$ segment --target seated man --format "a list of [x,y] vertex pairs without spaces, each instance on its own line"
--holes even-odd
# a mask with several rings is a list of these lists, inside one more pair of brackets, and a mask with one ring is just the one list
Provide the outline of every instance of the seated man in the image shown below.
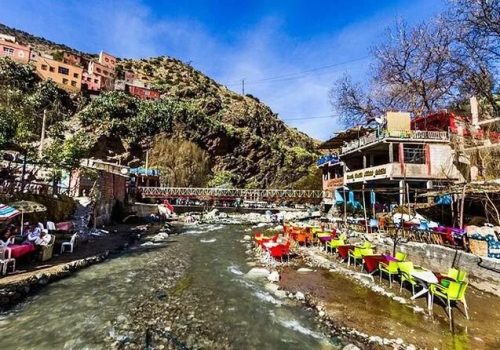
[[46,246],[50,243],[51,239],[51,235],[49,234],[47,229],[43,229],[40,234],[38,238],[34,241],[34,244],[40,246]]
[[33,230],[29,231],[28,235],[27,236],[27,241],[30,243],[35,244],[35,242],[40,236],[42,231],[43,230],[38,227],[35,227]]
[[0,240],[0,247],[5,247],[9,245],[14,243],[15,233],[15,227],[12,226],[14,225],[10,225],[5,231],[1,237]]

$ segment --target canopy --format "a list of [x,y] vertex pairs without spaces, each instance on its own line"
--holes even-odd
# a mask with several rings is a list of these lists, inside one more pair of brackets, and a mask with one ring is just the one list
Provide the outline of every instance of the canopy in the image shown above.
[[0,222],[6,221],[11,219],[15,217],[20,214],[20,212],[14,208],[3,204],[0,204]]
[[344,203],[344,199],[341,194],[340,194],[338,190],[335,190],[335,200],[336,204],[342,204]]
[[39,212],[43,212],[47,210],[47,208],[43,205],[39,203],[31,201],[20,201],[9,204],[11,205],[11,206],[21,212],[26,213],[24,214]]

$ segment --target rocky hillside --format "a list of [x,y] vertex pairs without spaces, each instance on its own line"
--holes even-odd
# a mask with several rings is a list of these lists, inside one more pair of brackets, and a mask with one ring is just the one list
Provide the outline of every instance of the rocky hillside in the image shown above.
[[[58,122],[48,126],[52,141],[53,154],[62,154],[62,152],[91,155],[106,160],[120,161],[134,166],[144,164],[147,150],[154,156],[151,160],[153,165],[158,166],[167,177],[166,182],[178,185],[197,185],[231,183],[236,186],[257,187],[316,187],[321,184],[313,164],[317,157],[316,142],[306,135],[285,125],[270,108],[251,95],[243,96],[229,90],[189,65],[169,56],[137,60],[120,59],[117,69],[119,76],[128,70],[136,73],[162,93],[162,99],[155,101],[142,101],[121,92],[109,92],[92,99],[82,94],[72,97],[73,104],[65,109],[66,115],[53,118]],[[0,32],[16,36],[20,42],[32,45],[39,50],[52,53],[69,48],[28,34],[0,26]],[[203,168],[195,171],[197,181],[182,182],[177,174],[180,170],[192,167],[190,159],[203,159]],[[186,153],[182,159],[163,156],[165,152],[174,153],[181,151],[166,147],[166,140],[177,140],[178,144],[189,142],[188,146],[182,148]],[[85,149],[72,150],[80,143],[85,144]]]

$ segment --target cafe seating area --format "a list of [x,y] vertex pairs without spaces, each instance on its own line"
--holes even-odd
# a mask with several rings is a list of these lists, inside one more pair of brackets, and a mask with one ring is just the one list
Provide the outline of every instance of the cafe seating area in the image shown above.
[[439,301],[445,309],[451,322],[452,315],[452,307],[462,305],[464,316],[469,319],[468,307],[465,296],[468,287],[467,272],[456,268],[451,268],[445,272],[436,272],[414,264],[405,252],[398,251],[393,254],[387,252],[367,241],[350,242],[345,233],[341,233],[336,228],[328,231],[322,226],[293,225],[283,225],[283,232],[267,236],[261,233],[255,233],[254,240],[256,248],[263,256],[266,261],[278,263],[288,263],[295,250],[300,247],[314,247],[323,250],[325,254],[341,262],[346,263],[347,267],[372,276],[377,274],[380,285],[386,279],[391,289],[396,284],[400,293],[407,289],[411,294],[410,299],[414,300],[422,297],[426,298],[428,312],[432,313],[434,304]]

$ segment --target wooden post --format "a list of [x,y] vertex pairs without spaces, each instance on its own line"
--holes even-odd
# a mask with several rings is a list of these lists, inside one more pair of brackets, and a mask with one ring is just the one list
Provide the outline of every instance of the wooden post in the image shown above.
[[463,229],[463,223],[464,209],[465,193],[467,184],[464,184],[462,191],[461,197],[460,214],[460,221],[459,225],[460,229]]
[[365,232],[368,233],[368,229],[367,214],[366,209],[365,192],[365,185],[363,182],[362,187],[362,191],[363,209],[364,213],[365,227]]

